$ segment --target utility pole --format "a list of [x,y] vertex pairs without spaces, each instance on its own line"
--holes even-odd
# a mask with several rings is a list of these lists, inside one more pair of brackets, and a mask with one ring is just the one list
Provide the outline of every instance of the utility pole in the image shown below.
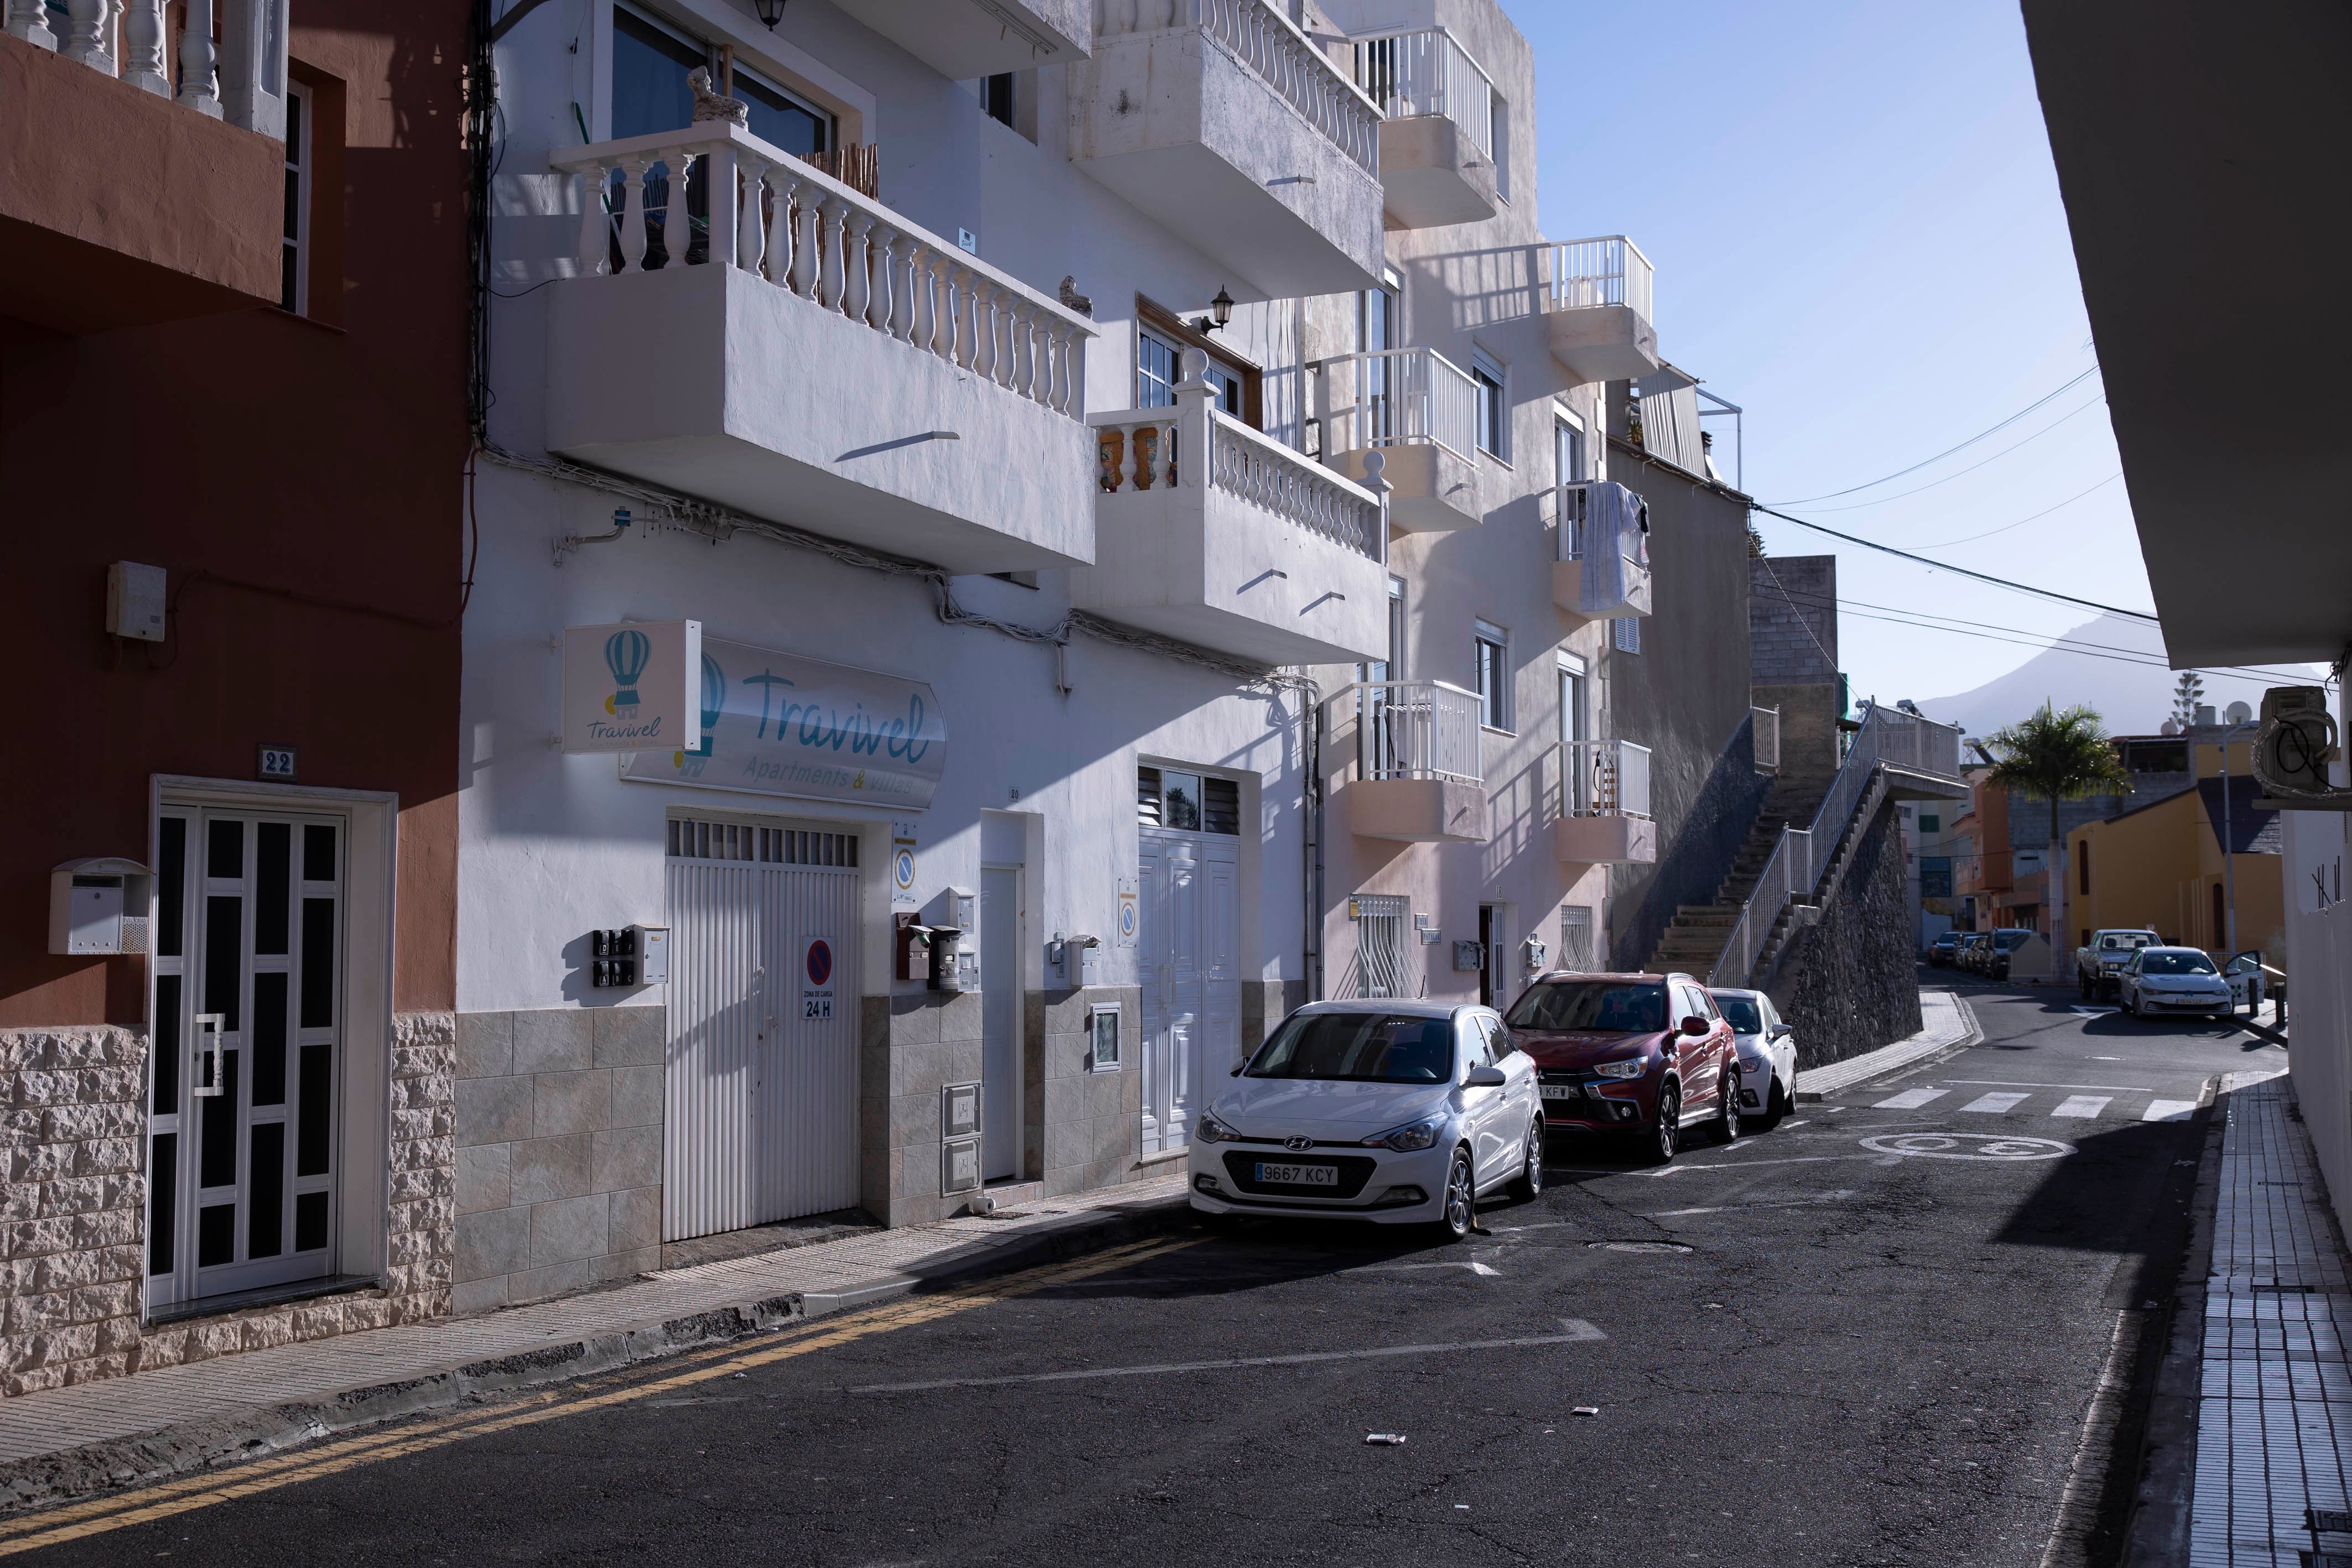
[[2226,903],[2225,946],[2232,956],[2238,951],[2235,925],[2234,863],[2231,834],[2232,823],[2229,747],[2231,740],[2243,730],[2260,727],[2252,721],[2233,727],[2226,731],[2221,740],[2222,792],[2222,821],[2217,825],[2217,838],[2224,859]]

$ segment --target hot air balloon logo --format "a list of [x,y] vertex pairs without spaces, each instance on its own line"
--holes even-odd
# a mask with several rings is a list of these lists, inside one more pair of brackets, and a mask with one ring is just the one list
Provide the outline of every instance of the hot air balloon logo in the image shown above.
[[616,689],[605,703],[606,711],[623,723],[634,720],[640,700],[635,685],[650,659],[652,649],[650,640],[640,632],[624,629],[607,638],[604,651],[604,661],[616,684]]
[[706,652],[701,657],[701,700],[699,715],[702,736],[698,746],[676,752],[673,765],[683,768],[688,758],[707,759],[712,755],[715,728],[723,713],[726,690],[726,679],[722,667]]

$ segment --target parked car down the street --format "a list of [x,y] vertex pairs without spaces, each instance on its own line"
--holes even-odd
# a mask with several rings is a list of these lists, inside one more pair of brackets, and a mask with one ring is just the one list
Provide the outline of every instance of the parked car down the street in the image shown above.
[[1947,967],[1953,964],[1962,939],[1965,934],[1957,930],[1947,930],[1937,936],[1927,949],[1926,961],[1931,967]]
[[1533,1061],[1490,1008],[1417,1001],[1313,1003],[1291,1014],[1245,1062],[1194,1125],[1188,1164],[1193,1208],[1205,1216],[1338,1217],[1388,1224],[1434,1223],[1454,1240],[1468,1234],[1476,1198],[1507,1185],[1523,1199],[1541,1189],[1544,1129]]
[[2264,999],[2274,990],[2283,988],[2284,973],[2265,964],[2262,950],[2247,950],[2231,956],[2221,965],[2221,973],[2231,987],[2233,1010],[2243,1008],[2252,1015],[2258,1015]]
[[2137,949],[2118,974],[2122,1009],[2141,1019],[2167,1013],[2196,1013],[2224,1017],[2232,1011],[2231,988],[2207,953],[2192,947],[2151,946]]
[[2090,942],[2076,950],[2075,962],[2080,996],[2085,1000],[2101,999],[2116,992],[2118,975],[2134,951],[2145,946],[2162,945],[2158,932],[2144,928],[2108,928],[2093,931]]
[[1769,996],[1759,990],[1715,988],[1710,993],[1733,1028],[1741,1076],[1740,1103],[1742,1113],[1757,1117],[1767,1129],[1778,1124],[1794,1105],[1797,1051],[1792,1030],[1778,1014]]
[[2038,934],[2031,928],[2020,927],[1997,928],[1991,935],[1982,959],[1984,974],[1994,979],[2008,979],[2011,954]]
[[1538,1065],[1546,1124],[1552,1130],[1635,1134],[1651,1158],[1661,1165],[1675,1157],[1684,1128],[1704,1122],[1722,1143],[1739,1136],[1739,1066],[1733,1029],[1699,983],[1687,974],[1554,972],[1533,982],[1512,1007],[1508,1024]]
[[1984,973],[1983,963],[1990,947],[1991,933],[1964,933],[1955,960],[1956,967],[1966,973],[1978,974]]

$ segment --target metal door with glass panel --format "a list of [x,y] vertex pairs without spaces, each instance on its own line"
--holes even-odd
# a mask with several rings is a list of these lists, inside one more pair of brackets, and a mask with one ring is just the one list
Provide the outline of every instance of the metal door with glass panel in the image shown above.
[[152,1307],[276,1286],[334,1274],[332,1218],[340,1144],[336,1104],[342,1040],[346,828],[341,818],[265,811],[166,808],[160,817],[150,1092],[149,1302]]

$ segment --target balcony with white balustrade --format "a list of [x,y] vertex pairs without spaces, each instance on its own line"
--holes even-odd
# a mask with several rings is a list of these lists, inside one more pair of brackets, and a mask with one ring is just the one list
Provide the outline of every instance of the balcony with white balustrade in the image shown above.
[[1653,863],[1657,858],[1657,828],[1652,813],[1650,750],[1632,742],[1613,739],[1564,742],[1556,748],[1559,777],[1558,815],[1553,831],[1555,858],[1562,862],[1585,865]]
[[0,315],[73,336],[279,304],[284,252],[287,105],[285,0],[192,0],[184,8],[156,0],[80,0],[55,8],[39,0],[5,0],[5,31],[0,34]]
[[1085,421],[1083,350],[1095,327],[1055,300],[731,123],[705,120],[687,129],[571,149],[551,160],[556,172],[576,175],[582,225],[575,275],[549,284],[548,449],[585,464],[684,491],[759,517],[971,574],[1081,565],[1094,559],[1093,437]]
[[1052,64],[1065,64],[1087,55],[1092,35],[1092,0],[858,0],[847,14],[951,80],[963,81]]
[[1186,243],[1232,272],[1235,295],[1270,298],[1324,295],[1377,287],[1383,260],[1379,107],[1275,5],[1265,0],[1098,0],[1092,58],[1068,69],[1069,158],[1076,166],[1156,220],[1173,225]]
[[1366,477],[1372,454],[1379,453],[1389,485],[1389,526],[1403,532],[1443,532],[1475,527],[1483,520],[1478,496],[1476,455],[1477,389],[1471,377],[1431,349],[1400,349],[1337,356],[1315,362],[1317,408],[1328,465],[1359,483]]
[[1554,487],[1557,558],[1552,565],[1554,605],[1574,620],[1585,622],[1649,616],[1654,612],[1654,583],[1647,549],[1646,507],[1641,497],[1609,480],[1566,483]]
[[1553,356],[1582,383],[1648,376],[1661,366],[1654,321],[1654,271],[1648,259],[1629,238],[1614,235],[1545,245],[1544,303],[1550,346]]
[[1200,350],[1186,350],[1174,406],[1089,415],[1098,443],[1094,564],[1069,574],[1073,607],[1224,653],[1267,664],[1344,663],[1381,657],[1387,640],[1386,534],[1378,485],[1357,485],[1233,418],[1217,407]]
[[1444,27],[1403,29],[1353,37],[1355,80],[1381,110],[1379,169],[1388,214],[1402,228],[1419,229],[1481,221],[1493,217],[1500,206],[1493,143],[1496,94],[1490,78],[1466,49]]
[[1351,718],[1357,728],[1357,758],[1354,774],[1338,793],[1341,819],[1353,835],[1406,842],[1486,842],[1491,833],[1487,796],[1484,786],[1480,698],[1474,693],[1442,681],[1360,683],[1339,693],[1329,717],[1334,728]]

